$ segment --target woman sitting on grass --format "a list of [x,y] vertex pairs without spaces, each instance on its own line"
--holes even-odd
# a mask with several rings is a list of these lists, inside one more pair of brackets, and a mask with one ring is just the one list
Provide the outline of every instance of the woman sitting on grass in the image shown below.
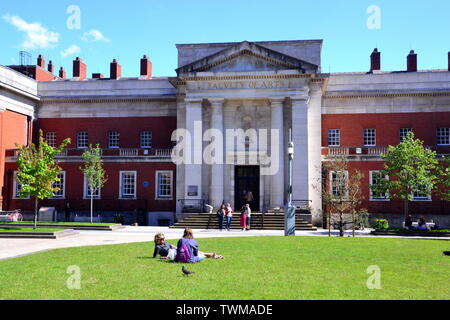
[[[199,251],[198,244],[196,240],[194,240],[193,232],[191,228],[186,228],[184,232],[183,238],[179,240],[177,247],[178,249],[177,255],[175,259],[175,263],[176,262],[184,263],[182,262],[190,263],[194,263],[199,262],[207,258],[214,259],[223,259],[224,257],[215,253],[206,253]],[[187,248],[187,254],[183,254],[182,258],[179,250],[184,248]],[[183,261],[185,257],[188,261]]]
[[155,245],[154,253],[152,258],[156,258],[159,254],[160,255],[162,259],[169,260],[174,260],[176,256],[177,251],[176,247],[166,242],[164,234],[160,233],[156,234],[154,239]]

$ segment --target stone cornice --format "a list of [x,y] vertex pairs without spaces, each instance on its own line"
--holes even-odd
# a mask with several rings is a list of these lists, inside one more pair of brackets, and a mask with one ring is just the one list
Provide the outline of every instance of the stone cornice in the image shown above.
[[249,80],[272,79],[280,79],[303,78],[312,78],[313,74],[272,74],[270,75],[241,75],[219,76],[191,76],[181,77],[179,81],[183,84],[186,84],[187,81],[215,81],[238,80]]
[[78,97],[62,98],[55,99],[47,98],[42,99],[39,103],[40,106],[44,105],[57,104],[70,104],[74,103],[79,104],[105,103],[125,103],[148,102],[164,102],[171,101],[176,102],[177,98],[174,94],[174,96],[163,96],[147,97],[125,98],[114,97],[108,98],[109,97],[99,98],[95,97],[89,98],[84,97],[76,98]]
[[345,93],[339,94],[335,93],[329,94],[325,93],[323,97],[325,99],[353,99],[364,98],[393,97],[431,97],[446,96],[450,96],[450,91],[421,92],[388,92],[379,90],[381,91],[364,92],[358,93]]

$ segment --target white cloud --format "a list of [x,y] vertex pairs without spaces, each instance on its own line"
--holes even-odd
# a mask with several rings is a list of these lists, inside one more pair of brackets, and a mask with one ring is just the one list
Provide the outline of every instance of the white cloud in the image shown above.
[[62,51],[61,52],[61,56],[66,57],[72,55],[73,55],[80,52],[82,50],[76,45],[71,45],[70,47]]
[[93,29],[89,31],[82,34],[84,35],[80,38],[84,41],[89,42],[95,42],[100,41],[107,42],[111,42],[111,40],[105,37],[99,30]]
[[28,49],[53,48],[58,44],[59,40],[59,33],[53,32],[50,31],[39,23],[29,23],[17,16],[12,16],[7,14],[2,17],[5,21],[14,26],[20,31],[25,33],[25,41],[21,45],[23,48]]

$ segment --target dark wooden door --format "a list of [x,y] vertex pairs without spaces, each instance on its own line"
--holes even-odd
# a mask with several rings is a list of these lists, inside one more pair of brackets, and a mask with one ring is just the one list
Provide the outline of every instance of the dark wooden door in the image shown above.
[[[240,212],[243,205],[249,202],[251,206],[252,211],[256,212],[260,211],[260,166],[235,166],[235,211]],[[253,199],[252,201],[248,201],[249,198]],[[249,193],[253,195],[249,197]]]

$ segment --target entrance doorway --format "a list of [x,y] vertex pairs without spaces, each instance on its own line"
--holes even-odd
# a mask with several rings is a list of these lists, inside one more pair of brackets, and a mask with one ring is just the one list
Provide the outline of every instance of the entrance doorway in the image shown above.
[[260,166],[235,166],[235,210],[239,213],[241,210],[242,206],[248,202],[250,203],[251,209],[254,213],[260,211]]

